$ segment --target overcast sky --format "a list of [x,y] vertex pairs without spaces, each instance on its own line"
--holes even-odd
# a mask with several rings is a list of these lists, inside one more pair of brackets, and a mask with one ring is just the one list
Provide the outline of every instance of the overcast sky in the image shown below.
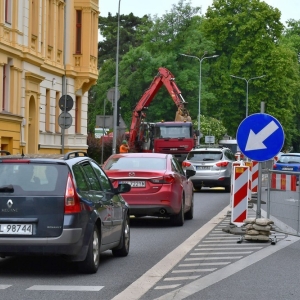
[[[120,5],[120,14],[128,14],[132,12],[135,15],[141,17],[146,14],[149,14],[153,16],[156,14],[160,17],[167,11],[169,12],[172,8],[172,4],[178,4],[179,1],[175,0],[121,0]],[[281,20],[283,23],[289,19],[293,19],[300,20],[299,6],[300,0],[263,0],[271,6],[277,8],[281,11],[282,15],[282,19]],[[118,8],[119,0],[99,0],[100,16],[106,17],[110,11],[114,15],[118,12]],[[202,6],[202,14],[205,14],[207,7],[212,4],[213,0],[191,0],[192,6]]]

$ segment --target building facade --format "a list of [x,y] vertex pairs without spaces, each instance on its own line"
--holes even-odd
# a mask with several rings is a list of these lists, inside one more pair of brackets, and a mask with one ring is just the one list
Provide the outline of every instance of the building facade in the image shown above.
[[[0,140],[1,150],[6,150],[13,154],[22,153],[60,153],[75,150],[87,151],[87,129],[88,91],[98,78],[97,61],[98,52],[97,48],[98,40],[98,19],[99,13],[98,0],[0,0],[0,105]],[[71,96],[65,110],[66,95]]]

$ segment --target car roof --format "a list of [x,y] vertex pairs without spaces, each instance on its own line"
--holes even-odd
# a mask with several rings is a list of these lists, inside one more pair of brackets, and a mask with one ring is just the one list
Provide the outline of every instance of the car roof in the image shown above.
[[166,157],[171,154],[158,153],[154,153],[150,152],[152,153],[128,153],[114,154],[110,156],[110,158],[127,157],[133,157],[131,158],[137,157],[154,158],[166,158]]
[[58,162],[66,161],[75,158],[83,159],[81,158],[88,158],[88,156],[86,152],[80,151],[71,151],[73,152],[68,152],[64,154],[45,154],[41,153],[25,154],[14,154],[4,155],[0,156],[0,161],[4,162],[6,160],[19,160],[23,159],[25,160],[48,161],[60,161]]
[[226,149],[230,150],[229,148],[221,147],[197,147],[199,148],[195,148],[191,150],[191,152],[194,151],[219,151],[228,150]]

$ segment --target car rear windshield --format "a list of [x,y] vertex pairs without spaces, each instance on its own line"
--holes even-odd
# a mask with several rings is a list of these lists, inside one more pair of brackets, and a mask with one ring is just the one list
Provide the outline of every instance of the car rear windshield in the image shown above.
[[300,164],[300,154],[298,155],[281,155],[278,161],[276,162],[279,163],[296,163]]
[[104,168],[104,169],[109,170],[165,170],[166,168],[166,159],[162,158],[139,157],[119,157],[117,158],[113,158],[108,161]]
[[191,151],[187,156],[187,160],[196,161],[217,161],[221,159],[222,159],[222,152],[220,151]]
[[38,194],[49,195],[64,195],[66,187],[68,169],[66,165],[35,163],[11,163],[3,161],[0,165],[0,193],[14,193],[14,195],[34,195]]

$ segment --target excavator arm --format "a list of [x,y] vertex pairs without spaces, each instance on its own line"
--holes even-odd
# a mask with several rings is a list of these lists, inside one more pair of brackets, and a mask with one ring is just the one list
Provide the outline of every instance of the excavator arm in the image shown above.
[[178,109],[176,116],[175,121],[191,121],[188,111],[186,107],[187,103],[182,96],[180,91],[175,82],[175,78],[173,74],[166,68],[160,67],[158,73],[153,80],[150,86],[144,93],[134,109],[132,117],[132,122],[130,128],[130,133],[129,142],[132,148],[133,147],[138,151],[140,151],[141,143],[143,142],[144,134],[144,128],[141,124],[146,116],[145,111],[151,103],[153,99],[163,84],[165,86]]

